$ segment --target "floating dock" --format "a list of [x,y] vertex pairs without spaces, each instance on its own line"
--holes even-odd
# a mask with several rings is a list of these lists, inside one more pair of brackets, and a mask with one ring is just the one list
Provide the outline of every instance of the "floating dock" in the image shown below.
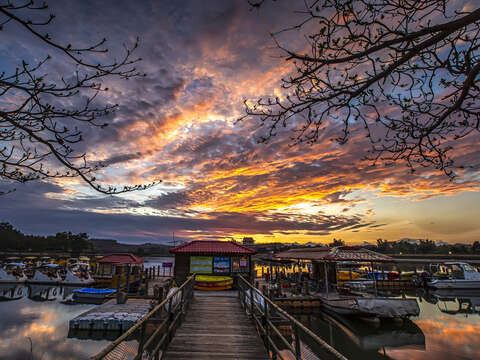
[[134,324],[148,314],[151,309],[151,304],[150,300],[140,299],[130,299],[124,304],[117,304],[115,298],[107,302],[92,309],[84,313],[69,321],[69,328],[72,330],[100,330],[125,331],[132,327]]

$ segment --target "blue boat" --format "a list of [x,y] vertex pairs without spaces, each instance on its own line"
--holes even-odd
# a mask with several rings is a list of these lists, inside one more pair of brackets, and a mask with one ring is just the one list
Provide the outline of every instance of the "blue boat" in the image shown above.
[[96,304],[103,303],[108,296],[113,294],[117,291],[114,289],[105,289],[85,288],[73,290],[73,298],[75,302],[88,303],[92,303]]

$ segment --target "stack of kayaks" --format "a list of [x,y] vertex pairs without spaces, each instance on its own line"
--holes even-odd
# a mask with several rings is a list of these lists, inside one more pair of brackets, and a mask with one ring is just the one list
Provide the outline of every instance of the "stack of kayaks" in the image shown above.
[[218,291],[219,290],[228,290],[232,288],[233,282],[233,278],[226,276],[222,276],[200,275],[195,276],[195,282],[194,286],[196,290]]

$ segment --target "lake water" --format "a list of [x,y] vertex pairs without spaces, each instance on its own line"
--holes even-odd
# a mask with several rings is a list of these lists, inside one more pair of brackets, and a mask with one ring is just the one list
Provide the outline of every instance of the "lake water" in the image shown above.
[[[401,325],[390,323],[377,327],[361,321],[356,321],[321,313],[305,315],[296,315],[304,324],[350,359],[355,360],[386,359],[411,360],[429,359],[442,360],[465,359],[480,359],[480,293],[426,293],[412,294],[418,301],[421,310],[420,315]],[[68,321],[96,305],[66,305],[60,301],[74,289],[51,288],[47,293],[45,286],[18,286],[13,293],[17,300],[0,301],[0,360],[46,360],[87,359],[105,347],[111,340],[102,339],[102,334],[95,335],[97,340],[91,339],[92,335],[87,332],[81,334],[69,333]],[[161,266],[165,262],[172,262],[171,258],[152,258],[146,266]],[[3,291],[0,284],[0,295]]]
[[[429,359],[442,360],[465,359],[480,359],[480,292],[458,293],[422,293],[416,296],[420,309],[420,315],[402,324],[396,324],[392,322],[383,323],[378,327],[360,320],[356,320],[324,313],[304,315],[295,315],[300,321],[349,359],[354,360],[368,360],[383,359],[412,360]],[[315,345],[308,343],[313,349]]]

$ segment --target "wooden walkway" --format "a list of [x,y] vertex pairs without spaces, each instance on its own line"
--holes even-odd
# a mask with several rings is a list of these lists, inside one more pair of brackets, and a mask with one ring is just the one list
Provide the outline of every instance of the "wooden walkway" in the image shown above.
[[194,298],[184,322],[177,331],[162,359],[168,360],[187,359],[211,360],[218,359],[235,359],[264,360],[269,359],[264,346],[253,324],[240,305],[237,291],[209,292],[195,291]]

